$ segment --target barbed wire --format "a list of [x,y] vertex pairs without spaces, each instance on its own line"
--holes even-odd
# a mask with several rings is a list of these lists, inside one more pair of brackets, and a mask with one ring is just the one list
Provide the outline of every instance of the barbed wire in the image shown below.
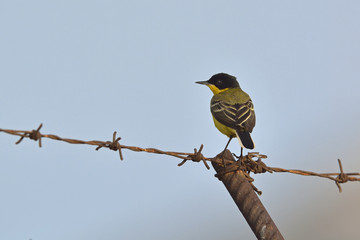
[[116,137],[117,132],[115,131],[113,135],[112,141],[104,141],[94,140],[88,141],[80,140],[76,139],[64,138],[51,134],[41,134],[40,130],[44,124],[40,124],[40,126],[35,130],[30,131],[22,130],[0,129],[0,132],[3,132],[12,135],[20,136],[20,139],[15,143],[18,144],[25,138],[28,138],[39,142],[39,147],[42,147],[42,138],[48,138],[54,140],[61,141],[72,144],[83,144],[97,146],[95,150],[99,150],[101,148],[108,148],[115,151],[119,151],[119,155],[121,160],[123,159],[122,149],[127,149],[132,151],[141,152],[145,152],[159,154],[163,154],[179,158],[184,160],[177,165],[179,166],[183,165],[186,161],[190,160],[196,162],[204,161],[203,162],[207,169],[211,169],[210,168],[206,161],[212,160],[203,156],[201,152],[203,148],[203,145],[200,146],[199,151],[195,148],[193,153],[176,152],[170,151],[165,151],[154,148],[143,148],[135,146],[128,146],[120,144],[119,142],[121,139],[120,137]]
[[329,179],[335,182],[340,192],[342,191],[340,184],[352,181],[360,181],[360,178],[355,176],[360,176],[360,173],[344,173],[341,161],[339,158],[338,161],[340,172],[338,173],[317,173],[309,171],[290,169],[286,169],[275,167],[269,167],[261,160],[267,158],[267,156],[258,152],[251,152],[235,161],[236,162],[220,160],[217,158],[209,158],[202,155],[203,146],[202,143],[198,151],[195,147],[193,153],[165,151],[154,148],[143,148],[135,146],[128,146],[120,144],[121,137],[116,137],[117,131],[113,133],[112,141],[103,141],[95,140],[87,141],[60,137],[52,134],[41,134],[40,130],[44,124],[40,124],[36,130],[29,131],[23,130],[0,129],[0,132],[3,132],[12,135],[20,136],[20,139],[15,144],[19,144],[25,137],[39,142],[39,147],[42,147],[42,138],[47,138],[72,144],[83,144],[97,146],[95,150],[99,150],[101,148],[108,148],[114,151],[118,151],[121,160],[124,160],[122,150],[125,149],[138,152],[144,152],[167,155],[182,159],[178,166],[181,166],[188,161],[198,162],[202,161],[207,169],[210,169],[207,161],[215,162],[226,165],[225,171],[214,175],[221,180],[222,175],[230,172],[239,171],[243,171],[248,180],[252,185],[254,190],[260,195],[262,193],[251,183],[255,180],[250,175],[250,173],[258,174],[267,172],[271,173],[276,172],[283,172],[306,176],[314,176]]

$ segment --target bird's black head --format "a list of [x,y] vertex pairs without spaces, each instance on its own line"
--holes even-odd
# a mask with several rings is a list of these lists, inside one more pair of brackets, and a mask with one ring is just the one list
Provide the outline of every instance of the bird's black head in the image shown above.
[[220,73],[213,75],[206,83],[214,85],[220,90],[228,88],[238,88],[240,87],[239,84],[234,76],[224,73]]

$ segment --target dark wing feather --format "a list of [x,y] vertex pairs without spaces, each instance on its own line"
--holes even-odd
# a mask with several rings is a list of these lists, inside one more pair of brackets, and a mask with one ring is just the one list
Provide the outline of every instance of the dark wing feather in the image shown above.
[[242,131],[251,132],[255,124],[255,116],[253,104],[251,100],[250,100],[243,104],[230,104],[220,101],[211,101],[211,110],[212,114],[216,120],[228,127]]

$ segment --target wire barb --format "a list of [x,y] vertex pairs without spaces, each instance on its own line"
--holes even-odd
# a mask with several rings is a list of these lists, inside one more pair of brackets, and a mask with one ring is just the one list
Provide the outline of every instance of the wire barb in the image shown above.
[[41,149],[42,145],[41,140],[42,134],[41,136],[40,130],[42,127],[43,125],[42,122],[36,130],[32,130],[31,132],[27,131],[24,131],[23,135],[20,138],[16,143],[17,144],[18,144],[26,137],[30,138],[31,139],[36,141],[39,140],[39,146]]
[[185,165],[186,161],[191,160],[195,162],[198,162],[203,161],[204,164],[207,169],[209,170],[210,168],[206,161],[207,160],[209,159],[205,158],[201,152],[203,149],[203,144],[201,144],[201,145],[198,152],[196,148],[194,148],[194,152],[193,154],[189,154],[186,159],[185,159],[177,165],[180,166]]
[[339,192],[342,192],[342,189],[340,185],[341,183],[345,183],[349,181],[349,176],[343,172],[343,169],[342,164],[340,159],[338,159],[338,162],[340,170],[340,174],[336,177],[336,181],[335,181],[337,188],[338,186]]
[[113,138],[112,142],[108,141],[103,144],[99,145],[95,150],[98,150],[103,147],[106,147],[114,151],[119,151],[119,155],[121,160],[123,160],[123,157],[121,149],[121,145],[119,144],[119,140],[121,140],[121,137],[116,138],[116,136],[117,132],[115,130],[113,134]]

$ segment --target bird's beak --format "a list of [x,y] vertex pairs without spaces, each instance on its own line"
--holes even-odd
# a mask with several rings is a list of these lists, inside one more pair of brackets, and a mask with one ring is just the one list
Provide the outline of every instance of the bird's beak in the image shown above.
[[205,85],[208,85],[209,84],[208,81],[198,81],[194,83]]

